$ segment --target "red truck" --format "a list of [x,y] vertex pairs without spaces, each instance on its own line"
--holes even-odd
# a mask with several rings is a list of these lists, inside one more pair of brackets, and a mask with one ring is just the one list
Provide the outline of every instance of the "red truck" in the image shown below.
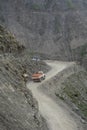
[[42,72],[44,71],[39,71],[35,73],[32,75],[32,80],[35,81],[39,81],[40,82],[45,79],[46,75]]

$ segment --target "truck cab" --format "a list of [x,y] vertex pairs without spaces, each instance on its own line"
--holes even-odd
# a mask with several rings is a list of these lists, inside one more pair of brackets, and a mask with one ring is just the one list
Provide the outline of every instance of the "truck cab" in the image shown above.
[[44,71],[39,71],[37,72],[32,75],[32,79],[34,82],[37,81],[42,82],[40,81],[45,80],[46,75],[42,72]]

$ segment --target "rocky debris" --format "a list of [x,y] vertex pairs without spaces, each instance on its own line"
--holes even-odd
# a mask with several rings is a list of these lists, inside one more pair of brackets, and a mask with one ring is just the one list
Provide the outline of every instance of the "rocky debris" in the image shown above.
[[29,129],[32,130],[46,130],[47,128],[45,124],[45,120],[44,122],[38,111],[38,106],[36,101],[32,96],[32,95],[29,90],[28,90],[22,86],[21,86],[20,90],[15,89],[9,82],[8,86],[5,82],[4,85],[1,83],[0,84],[0,105],[1,103],[0,108],[0,130],[5,130],[3,129],[7,130],[11,129],[13,130],[17,129],[15,130],[26,130],[24,129],[29,130]]

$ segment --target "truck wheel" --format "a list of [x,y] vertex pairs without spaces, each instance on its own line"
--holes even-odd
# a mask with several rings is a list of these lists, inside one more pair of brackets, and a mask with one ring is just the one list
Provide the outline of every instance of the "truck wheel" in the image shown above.
[[43,79],[44,81],[46,77],[44,75]]
[[39,81],[41,82],[42,81],[41,77]]
[[43,78],[42,76],[40,79],[40,83],[43,79]]

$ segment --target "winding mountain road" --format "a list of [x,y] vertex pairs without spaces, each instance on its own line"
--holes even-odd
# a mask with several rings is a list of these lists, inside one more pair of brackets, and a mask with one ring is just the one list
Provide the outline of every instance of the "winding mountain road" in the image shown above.
[[46,75],[46,80],[45,80],[40,83],[35,83],[31,82],[27,84],[27,88],[28,88],[32,91],[33,95],[37,100],[39,105],[39,110],[42,116],[45,118],[48,125],[49,130],[83,130],[82,126],[78,126],[78,125],[74,116],[72,116],[66,107],[62,107],[62,105],[58,104],[53,100],[42,92],[41,91],[40,92],[38,88],[40,85],[48,80],[51,80],[52,76],[53,77],[61,71],[66,68],[72,65],[73,64],[74,64],[73,62],[69,63],[70,62],[66,62],[50,61],[46,61],[46,62],[51,68],[51,69]]

